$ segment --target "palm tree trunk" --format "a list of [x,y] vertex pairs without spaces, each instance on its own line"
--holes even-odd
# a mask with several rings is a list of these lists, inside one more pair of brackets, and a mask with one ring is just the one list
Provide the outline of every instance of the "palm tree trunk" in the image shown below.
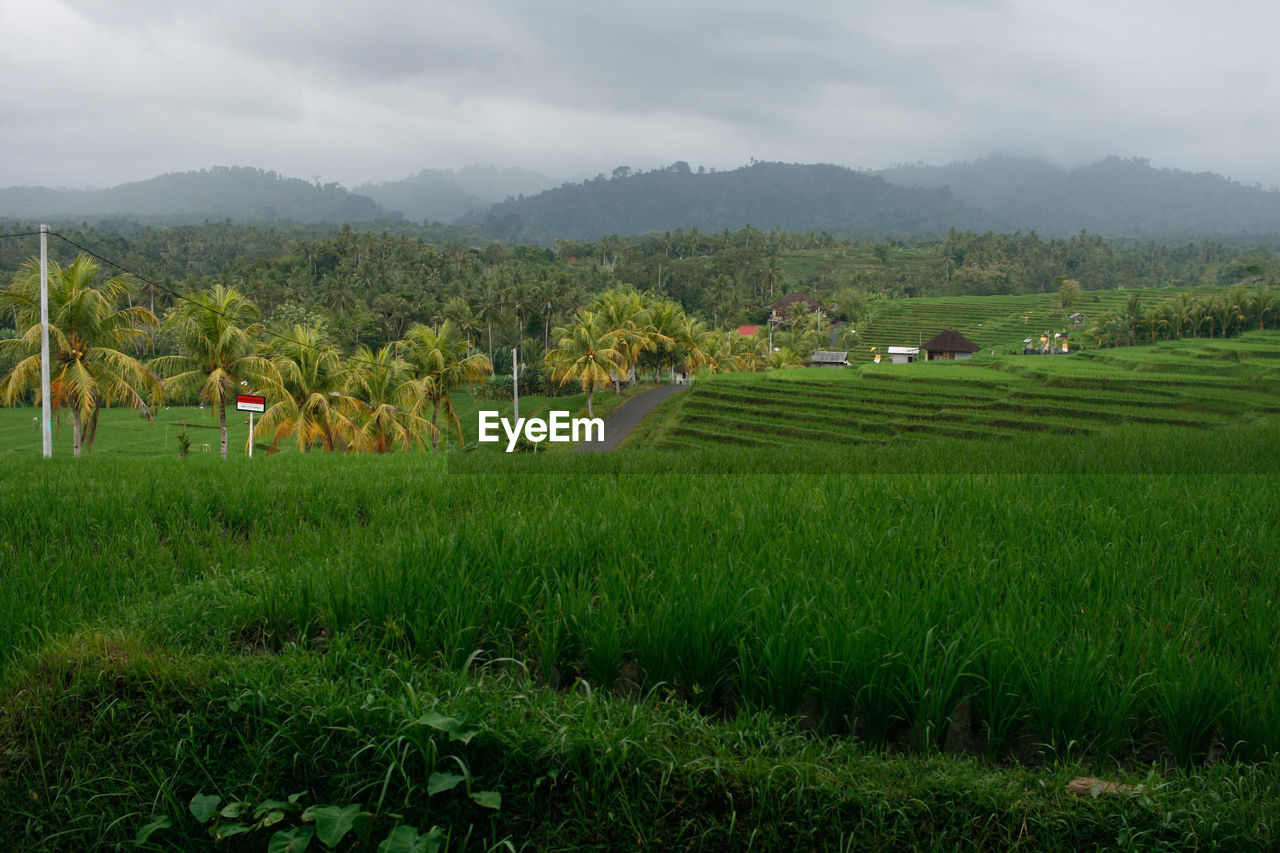
[[226,405],[224,400],[218,404],[219,414],[219,421],[221,441],[221,458],[226,461],[228,454],[228,438],[226,422]]
[[440,399],[433,399],[433,412],[431,422],[433,427],[432,438],[433,453],[438,453],[439,447],[439,431],[437,426],[437,422],[440,403]]
[[588,418],[594,418],[593,409],[593,384],[589,384],[587,388],[587,402]]
[[78,407],[72,406],[73,428],[73,456],[77,458],[81,456],[82,450],[82,430],[83,428],[81,415]]

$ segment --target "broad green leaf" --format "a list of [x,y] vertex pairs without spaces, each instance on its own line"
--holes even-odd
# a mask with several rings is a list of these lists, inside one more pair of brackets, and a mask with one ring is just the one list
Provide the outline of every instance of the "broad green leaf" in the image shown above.
[[253,813],[253,817],[256,819],[260,817],[265,813],[271,811],[295,811],[301,808],[294,801],[288,801],[265,800],[258,804]]
[[277,809],[269,812],[265,816],[261,816],[258,823],[258,828],[263,828],[268,827],[280,822],[285,816],[285,811]]
[[425,835],[421,835],[415,827],[405,825],[401,825],[392,830],[385,841],[378,845],[377,853],[437,853],[444,838],[444,832],[438,827],[434,827]]
[[[335,847],[349,831],[355,829],[362,816],[361,806],[357,803],[343,807],[331,806],[311,807],[304,815],[304,820],[309,815],[316,823],[316,836],[329,847]],[[367,816],[364,822],[367,824]]]
[[470,742],[479,731],[475,729],[461,731],[450,731],[450,740],[456,742],[460,742],[464,744],[469,744]]
[[302,826],[289,830],[282,830],[274,833],[268,844],[268,853],[299,853],[306,850],[314,833],[314,828],[310,826]]
[[466,777],[462,775],[436,772],[431,774],[428,780],[428,794],[433,795],[451,790],[464,781]]
[[445,716],[433,711],[427,711],[415,721],[419,725],[424,725],[448,733],[451,741],[469,743],[478,730],[463,730],[463,719],[456,717]]
[[226,805],[219,812],[220,816],[224,818],[233,819],[239,818],[241,814],[252,805],[246,802],[234,802]]
[[459,718],[446,716],[440,714],[434,711],[427,711],[415,722],[420,725],[425,725],[444,732],[453,733],[460,731],[462,722]]
[[221,823],[216,828],[215,839],[220,840],[251,831],[251,826],[236,822],[234,823]]
[[136,843],[140,845],[146,842],[151,835],[158,830],[172,827],[173,823],[171,818],[166,815],[162,815],[153,819],[152,821],[139,829],[136,834],[135,839]]
[[501,796],[500,792],[494,791],[482,791],[473,793],[469,796],[480,806],[496,810],[501,808]]
[[220,797],[215,795],[196,794],[189,803],[189,810],[198,823],[204,823],[210,820],[216,813]]

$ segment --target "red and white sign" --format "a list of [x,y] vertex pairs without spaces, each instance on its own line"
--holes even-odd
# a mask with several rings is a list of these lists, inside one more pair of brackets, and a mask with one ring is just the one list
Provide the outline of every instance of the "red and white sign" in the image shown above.
[[246,395],[237,395],[236,400],[236,409],[239,411],[244,411],[262,413],[265,411],[265,397]]

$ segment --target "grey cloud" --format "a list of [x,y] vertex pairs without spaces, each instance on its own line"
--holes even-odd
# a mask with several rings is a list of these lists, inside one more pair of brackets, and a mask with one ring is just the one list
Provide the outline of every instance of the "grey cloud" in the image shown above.
[[[36,9],[18,0],[0,0],[0,22],[18,45],[0,57],[0,75],[25,82],[0,93],[0,186],[32,174],[41,182],[109,182],[149,176],[148,162],[195,169],[219,163],[250,165],[353,183],[484,161],[573,175],[606,170],[622,162],[644,169],[680,159],[726,169],[756,157],[873,167],[921,159],[939,162],[1000,151],[1047,155],[1069,166],[1112,153],[1149,156],[1156,164],[1228,171],[1245,180],[1280,181],[1270,153],[1276,128],[1268,36],[1280,16],[1262,1],[1227,4],[1208,15],[1188,1],[1043,3],[1030,0],[900,0],[896,2],[590,2],[583,0],[456,2],[225,0],[50,0]],[[56,173],[41,174],[35,139],[50,127],[48,103],[72,105],[93,122],[101,138],[59,138]],[[59,36],[59,62],[33,73],[30,54],[51,21]]]

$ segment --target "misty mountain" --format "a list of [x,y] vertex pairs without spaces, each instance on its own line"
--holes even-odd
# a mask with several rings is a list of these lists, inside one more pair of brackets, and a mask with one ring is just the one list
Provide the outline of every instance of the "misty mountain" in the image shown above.
[[944,234],[949,227],[985,229],[994,225],[988,216],[955,200],[949,190],[894,185],[876,176],[835,165],[807,165],[758,162],[732,171],[692,171],[686,163],[679,162],[667,168],[634,174],[620,166],[609,179],[602,176],[576,184],[566,184],[531,197],[508,200],[461,220],[500,240],[549,244],[557,238],[591,239],[610,234],[628,235],[695,227],[704,231],[735,229],[750,225],[763,230],[828,230],[871,235]]
[[960,162],[942,166],[923,165],[899,165],[873,173],[896,185],[935,188],[948,187],[954,196],[968,204],[980,207],[1002,220],[1008,217],[1014,209],[1063,180],[1067,174],[1066,170],[1039,159],[994,155],[971,162]]
[[1216,174],[1152,168],[1146,159],[1112,157],[1069,171],[1035,160],[992,156],[975,162],[952,164],[944,167],[900,166],[877,173],[896,185],[936,189],[947,188],[960,200],[986,209],[1002,231],[1034,230],[1049,236],[1066,236],[1083,230],[1112,237],[1179,238],[1232,234],[1280,234],[1280,191],[1249,187]]
[[306,223],[329,222],[360,222],[393,217],[370,198],[355,194],[335,183],[321,185],[256,169],[239,167],[217,167],[207,170],[167,174],[102,190],[73,190],[26,187],[0,188],[0,216],[30,221],[38,219],[53,220],[118,215],[178,222],[229,219],[240,222],[290,220]]
[[397,211],[412,221],[453,222],[473,212],[485,210],[493,204],[511,198],[535,194],[556,186],[556,181],[538,173],[524,169],[474,165],[457,171],[424,169],[416,175],[395,182],[367,183],[356,187],[354,191],[372,199],[385,209]]

